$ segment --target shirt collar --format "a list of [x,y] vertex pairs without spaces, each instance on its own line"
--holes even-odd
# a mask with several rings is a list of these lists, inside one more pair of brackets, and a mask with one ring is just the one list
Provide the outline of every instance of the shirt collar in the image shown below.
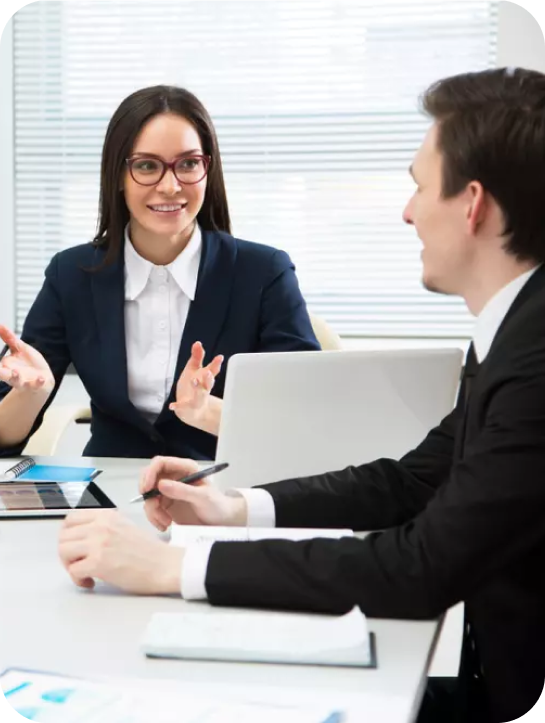
[[473,342],[478,362],[482,363],[487,356],[495,336],[508,311],[519,293],[538,267],[537,266],[515,278],[494,295],[487,303],[477,318],[473,336]]
[[[169,264],[165,266],[180,289],[193,301],[195,296],[199,268],[202,248],[202,235],[199,225],[195,224],[193,233],[185,249]],[[128,223],[124,233],[125,259],[125,300],[134,300],[140,295],[147,285],[151,271],[156,266],[138,254],[130,240]]]
[[196,222],[191,238],[184,249],[170,264],[166,266],[175,281],[188,298],[193,301],[195,297],[199,267],[200,263],[202,248],[202,236],[200,228]]

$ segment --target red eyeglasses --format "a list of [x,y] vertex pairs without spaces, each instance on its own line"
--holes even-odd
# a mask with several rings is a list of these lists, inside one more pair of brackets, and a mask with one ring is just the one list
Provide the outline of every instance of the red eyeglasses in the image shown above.
[[178,182],[183,185],[193,185],[204,179],[207,174],[210,165],[211,157],[207,155],[194,155],[182,156],[169,163],[159,156],[149,155],[135,156],[125,159],[132,179],[140,185],[149,186],[158,184],[166,174],[167,170],[171,170]]

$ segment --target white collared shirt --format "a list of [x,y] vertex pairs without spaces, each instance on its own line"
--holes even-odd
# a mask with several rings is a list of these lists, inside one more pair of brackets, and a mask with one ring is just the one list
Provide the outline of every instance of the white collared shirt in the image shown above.
[[[524,273],[506,285],[489,300],[477,318],[473,336],[473,342],[479,364],[484,360],[489,351],[496,333],[517,295],[538,267]],[[181,580],[181,593],[185,599],[207,599],[205,583],[208,562],[213,543],[189,545],[184,556]],[[275,527],[275,511],[273,498],[266,490],[249,488],[229,491],[230,495],[243,495],[247,504],[247,526]]]
[[124,314],[129,400],[152,424],[162,409],[173,385],[176,363],[191,301],[194,301],[202,247],[201,232],[197,224],[188,244],[173,262],[165,266],[157,266],[140,256],[131,243],[127,226],[125,230],[125,301]]

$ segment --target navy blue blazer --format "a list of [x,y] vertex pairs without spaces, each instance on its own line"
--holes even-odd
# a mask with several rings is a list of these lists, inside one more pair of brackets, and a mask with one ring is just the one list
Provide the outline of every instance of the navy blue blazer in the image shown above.
[[[134,457],[151,457],[158,454],[205,459],[214,459],[217,438],[181,422],[167,407],[174,400],[176,382],[190,356],[191,344],[200,339],[210,360],[216,354],[224,355],[226,362],[235,353],[307,350],[319,349],[298,284],[293,263],[285,252],[263,245],[240,240],[221,232],[202,231],[202,252],[195,297],[190,307],[179,350],[173,387],[163,409],[153,425],[129,401],[124,320],[124,257],[122,252],[114,264],[98,271],[88,271],[102,262],[105,251],[88,243],[56,253],[46,270],[44,284],[29,312],[23,328],[22,339],[40,351],[48,362],[55,377],[55,389],[49,400],[50,404],[70,363],[74,365],[90,397],[92,413],[91,438],[84,451],[84,455]],[[213,390],[216,396],[223,397],[226,366],[225,362]],[[0,456],[19,455],[26,444],[26,439],[14,447],[0,449]],[[46,406],[33,425],[32,433],[40,426]],[[0,399],[9,392],[10,386],[0,384]]]

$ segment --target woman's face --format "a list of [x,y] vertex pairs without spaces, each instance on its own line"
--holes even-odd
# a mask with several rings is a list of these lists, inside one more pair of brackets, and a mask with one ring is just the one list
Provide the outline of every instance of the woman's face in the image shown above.
[[[153,185],[141,185],[135,181],[127,168],[124,176],[123,189],[126,203],[130,214],[131,234],[137,234],[141,240],[157,236],[180,240],[188,240],[193,230],[195,221],[204,201],[207,181],[206,177],[191,186],[177,179],[172,170],[168,168],[162,179]],[[195,163],[190,158],[192,154],[203,154],[200,138],[194,126],[187,119],[172,113],[166,113],[154,117],[143,127],[135,142],[130,158],[144,159],[148,155],[152,158],[158,158],[170,163],[181,157],[187,156],[187,161],[181,160],[189,167]],[[138,167],[145,175],[154,165],[141,160]]]

